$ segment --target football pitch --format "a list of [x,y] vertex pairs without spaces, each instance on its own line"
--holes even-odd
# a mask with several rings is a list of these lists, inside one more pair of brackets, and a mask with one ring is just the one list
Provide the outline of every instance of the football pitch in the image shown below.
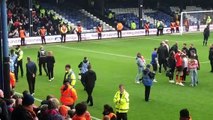
[[[47,95],[51,94],[59,98],[60,96],[60,88],[62,85],[65,69],[64,68],[66,64],[70,64],[77,77],[79,72],[78,65],[83,59],[83,57],[87,56],[92,65],[93,70],[96,72],[97,76],[96,84],[93,92],[94,106],[88,108],[91,115],[97,118],[102,118],[103,106],[104,104],[108,104],[114,107],[113,98],[115,93],[118,89],[118,85],[122,83],[125,85],[125,89],[130,93],[130,108],[128,114],[129,120],[179,120],[179,109],[186,108],[189,110],[193,120],[209,120],[213,118],[213,114],[212,110],[213,106],[213,75],[210,71],[210,66],[208,58],[209,46],[203,46],[202,47],[203,33],[189,33],[191,34],[177,35],[149,36],[130,37],[119,39],[116,38],[112,39],[108,39],[88,41],[84,41],[80,43],[74,42],[70,42],[63,44],[60,43],[43,45],[46,51],[53,51],[56,60],[54,74],[55,79],[53,81],[49,82],[43,71],[43,76],[37,76],[36,81],[35,98],[41,99],[45,99]],[[183,43],[187,43],[188,47],[192,42],[197,49],[199,58],[201,64],[201,68],[198,72],[199,78],[199,85],[196,87],[190,87],[190,77],[188,76],[184,87],[169,83],[167,77],[165,77],[165,72],[157,73],[156,78],[158,82],[153,85],[151,89],[150,102],[144,102],[144,86],[141,84],[136,84],[135,81],[137,70],[135,59],[137,52],[141,52],[145,58],[147,63],[150,63],[151,55],[152,52],[155,47],[159,47],[160,41],[168,39],[171,47],[177,40],[180,50]],[[26,57],[30,56],[33,61],[37,63],[37,53],[41,45],[30,45],[22,48],[24,52],[24,68],[26,61]],[[76,87],[78,98],[78,102],[84,101],[87,99],[87,95],[82,86],[79,80],[77,80]],[[16,86],[16,92],[20,93],[28,88],[26,77],[21,78],[19,73],[20,79]],[[213,37],[210,36],[208,45],[213,44]],[[39,102],[37,102],[38,106]]]

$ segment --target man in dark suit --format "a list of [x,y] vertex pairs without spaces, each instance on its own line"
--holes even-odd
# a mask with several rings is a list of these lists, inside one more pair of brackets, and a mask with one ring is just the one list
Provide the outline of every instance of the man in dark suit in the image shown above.
[[87,102],[88,104],[90,102],[89,106],[93,106],[93,100],[92,95],[93,89],[95,85],[96,77],[96,73],[92,70],[91,69],[91,65],[88,65],[88,70],[85,74],[85,86],[88,97]]
[[30,57],[27,57],[26,71],[27,81],[29,86],[29,90],[31,95],[34,95],[35,83],[36,76],[37,68],[35,63],[31,61]]

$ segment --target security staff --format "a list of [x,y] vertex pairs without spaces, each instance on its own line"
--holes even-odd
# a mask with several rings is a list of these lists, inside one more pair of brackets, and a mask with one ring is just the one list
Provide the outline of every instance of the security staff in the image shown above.
[[119,91],[117,91],[115,95],[113,100],[115,104],[116,113],[117,117],[117,120],[127,120],[127,113],[129,109],[129,96],[128,92],[124,89],[124,85],[120,84],[119,87]]
[[86,90],[85,85],[85,74],[88,70],[88,66],[90,65],[90,62],[87,57],[84,57],[83,61],[79,63],[81,64],[78,65],[79,71],[80,69],[80,74],[78,75],[82,76],[80,78],[81,82],[84,87],[85,91]]
[[43,46],[41,46],[39,51],[38,52],[37,58],[39,66],[39,74],[41,77],[42,73],[42,65],[43,67],[43,68],[47,76],[48,76],[48,74],[46,66],[46,51],[45,51]]
[[64,42],[65,44],[66,40],[66,35],[68,30],[67,29],[66,25],[64,24],[63,24],[60,29],[61,35],[61,43]]
[[174,33],[175,29],[175,22],[171,22],[170,25],[170,29],[171,33]]
[[149,22],[148,22],[144,24],[145,31],[145,35],[148,35],[149,37],[149,30],[150,26]]
[[209,71],[213,73],[213,43],[210,47],[209,52],[209,58],[211,67],[211,71]]
[[21,72],[21,77],[23,77],[23,51],[21,49],[19,44],[16,48],[16,51],[15,52],[18,57],[17,60],[17,79],[18,77],[19,68],[20,68]]
[[26,72],[27,80],[29,87],[29,91],[31,95],[34,95],[35,87],[35,82],[36,76],[37,68],[35,63],[31,61],[30,57],[27,57]]
[[39,30],[39,31],[41,38],[42,44],[46,44],[46,41],[45,36],[47,32],[47,31],[44,26]]
[[116,28],[117,28],[117,32],[118,38],[122,38],[122,36],[123,24],[120,22],[118,22]]
[[98,34],[98,39],[102,39],[103,26],[102,28],[101,24],[99,24],[96,29],[96,30]]
[[66,72],[65,70],[65,72],[63,84],[67,83],[65,82],[67,81],[73,86],[75,86],[76,82],[76,78],[75,74],[71,68],[71,67],[68,63],[65,67]]
[[136,23],[134,22],[136,21],[132,21],[130,24],[130,26],[131,30],[135,30],[137,27]]
[[20,39],[21,37],[21,46],[24,46],[25,44],[25,40],[26,34],[24,28],[20,27],[19,34]]
[[92,95],[93,89],[95,86],[95,82],[97,78],[96,77],[96,73],[91,69],[91,65],[88,65],[88,70],[85,74],[85,86],[88,97],[87,100],[87,104],[90,103],[89,106],[93,106],[93,99]]
[[10,70],[13,74],[14,73],[16,81],[18,82],[17,68],[17,61],[18,57],[15,53],[15,51],[16,50],[12,49],[10,51],[10,62],[11,60],[10,66]]
[[206,25],[207,25],[211,24],[212,20],[210,16],[208,16],[206,21]]
[[179,33],[179,29],[180,23],[178,19],[175,23],[176,31],[176,33]]
[[76,31],[78,39],[78,42],[81,42],[82,38],[82,35],[81,37],[83,30],[83,28],[80,23],[77,25]]
[[203,45],[204,47],[204,45],[207,46],[208,39],[210,35],[210,31],[209,26],[208,24],[207,26],[204,30],[203,35],[204,36]]

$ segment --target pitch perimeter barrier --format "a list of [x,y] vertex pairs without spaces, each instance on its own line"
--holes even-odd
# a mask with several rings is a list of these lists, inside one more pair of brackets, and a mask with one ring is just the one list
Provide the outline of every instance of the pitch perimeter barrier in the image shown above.
[[[145,30],[143,29],[139,30],[126,30],[122,31],[122,37],[140,36],[146,35],[145,34]],[[25,41],[27,45],[30,44],[40,44],[41,42],[41,37],[39,36],[35,37],[29,37],[25,38]],[[59,35],[54,35],[50,36],[46,36],[46,43],[53,43],[60,42],[61,40],[61,36]],[[98,38],[97,33],[82,33],[82,40],[93,40]],[[117,31],[112,31],[110,32],[103,32],[102,34],[102,38],[116,38],[117,36]],[[20,45],[20,38],[10,38],[8,39],[9,43],[9,46]],[[77,41],[77,35],[75,34],[67,34],[66,39],[66,41]],[[197,26],[190,26],[189,30],[190,32],[194,32],[197,31]],[[149,35],[155,35],[157,31],[157,29],[150,29]],[[170,30],[170,28],[164,28],[164,34],[168,34],[171,33]],[[201,25],[200,27],[200,31],[203,31],[206,26],[207,25]],[[212,26],[211,24],[210,29],[213,30],[213,25]]]

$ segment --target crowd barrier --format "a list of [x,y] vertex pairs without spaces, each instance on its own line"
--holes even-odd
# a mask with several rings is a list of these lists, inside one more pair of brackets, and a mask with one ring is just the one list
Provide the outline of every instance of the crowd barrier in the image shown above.
[[[141,36],[145,35],[145,30],[143,29],[139,30],[126,30],[122,31],[122,36],[124,37],[137,36]],[[26,44],[40,44],[41,42],[41,37],[39,36],[35,37],[27,37],[25,40]],[[49,43],[54,43],[62,41],[60,40],[61,36],[59,35],[53,35],[51,36],[46,36],[46,42]],[[82,40],[91,40],[96,39],[98,38],[97,33],[83,33],[82,36]],[[116,31],[113,31],[109,32],[103,32],[102,34],[102,38],[115,38],[117,37],[117,33]],[[20,38],[9,38],[9,46],[20,45]],[[66,38],[67,40],[65,41],[77,41],[77,35],[75,34],[67,34]],[[192,31],[197,31],[197,26],[190,26],[189,31],[194,32]],[[150,35],[155,35],[157,31],[157,29],[150,29]],[[164,28],[164,34],[172,33],[170,31],[170,28]],[[201,25],[200,27],[200,31],[204,31],[202,30],[206,27],[205,25]],[[210,26],[211,30],[213,30],[213,26]]]

